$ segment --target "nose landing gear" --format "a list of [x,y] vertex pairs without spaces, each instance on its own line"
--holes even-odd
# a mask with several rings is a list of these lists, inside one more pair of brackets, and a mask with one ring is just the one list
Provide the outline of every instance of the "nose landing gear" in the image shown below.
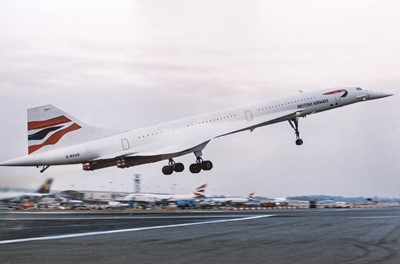
[[291,124],[291,127],[295,130],[296,138],[296,142],[295,140],[296,145],[301,145],[303,144],[303,140],[300,137],[300,133],[298,128],[299,126],[298,120],[299,118],[297,117],[289,120],[288,119],[290,126]]

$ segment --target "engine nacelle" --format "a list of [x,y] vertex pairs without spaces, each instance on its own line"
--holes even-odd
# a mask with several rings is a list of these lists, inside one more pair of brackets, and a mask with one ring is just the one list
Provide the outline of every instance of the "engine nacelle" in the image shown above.
[[118,159],[116,163],[117,167],[120,168],[128,168],[129,166],[127,164],[126,160],[122,158],[123,159]]
[[92,168],[92,164],[89,162],[84,163],[82,164],[83,168],[83,170],[87,171],[91,171],[95,170]]

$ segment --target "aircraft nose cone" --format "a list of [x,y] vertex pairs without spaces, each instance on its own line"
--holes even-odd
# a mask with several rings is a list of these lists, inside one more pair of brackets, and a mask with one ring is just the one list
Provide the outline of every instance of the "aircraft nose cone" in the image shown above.
[[368,97],[370,101],[371,100],[383,98],[395,95],[393,94],[388,93],[380,92],[369,91],[368,93]]

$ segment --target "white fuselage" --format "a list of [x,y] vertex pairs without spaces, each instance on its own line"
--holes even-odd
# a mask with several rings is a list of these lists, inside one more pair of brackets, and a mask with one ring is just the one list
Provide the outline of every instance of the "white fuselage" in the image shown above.
[[179,195],[167,194],[161,194],[141,193],[133,193],[135,194],[130,194],[123,198],[122,201],[127,201],[148,202],[162,202],[160,201],[175,202],[181,200],[192,200],[197,198],[192,194],[183,195],[183,194]]
[[219,203],[223,204],[232,203],[232,204],[239,203],[245,203],[250,201],[250,199],[249,198],[239,197],[207,197],[206,201],[207,201],[219,204]]

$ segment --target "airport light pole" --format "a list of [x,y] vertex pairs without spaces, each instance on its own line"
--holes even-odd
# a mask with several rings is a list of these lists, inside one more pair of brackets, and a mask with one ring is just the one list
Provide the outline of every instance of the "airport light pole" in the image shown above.
[[141,181],[140,174],[135,174],[134,177],[133,181],[134,183],[134,192],[136,193],[140,193],[141,189],[140,191],[141,185]]

